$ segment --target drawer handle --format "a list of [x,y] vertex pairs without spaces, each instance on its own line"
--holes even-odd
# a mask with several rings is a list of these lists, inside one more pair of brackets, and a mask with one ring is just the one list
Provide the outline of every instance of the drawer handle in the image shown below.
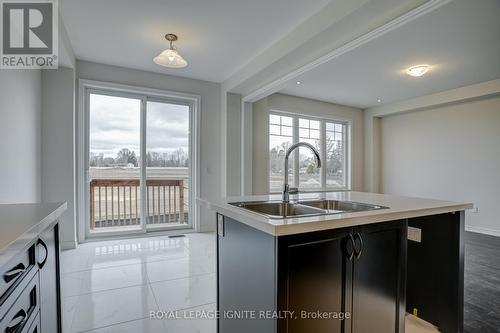
[[8,283],[26,271],[26,268],[24,264],[22,263],[20,263],[14,267],[9,271],[4,274],[4,280],[7,284]]
[[347,258],[350,262],[353,259],[354,255],[354,239],[351,233],[348,237],[349,238],[345,239],[344,246],[344,250]]
[[27,316],[27,314],[25,310],[21,309],[16,314],[11,320],[12,321],[8,324],[11,326],[7,326],[5,329],[5,333],[12,333],[16,331],[23,322]]
[[49,252],[48,251],[47,245],[45,243],[42,239],[38,239],[37,244],[38,245],[42,245],[44,247],[45,251],[45,257],[43,261],[38,263],[39,269],[42,269],[44,266],[47,260]]
[[[356,259],[359,259],[363,251],[363,241],[361,236],[359,233],[355,233],[354,238],[354,252]],[[356,240],[359,240],[359,250],[357,246],[357,244]]]

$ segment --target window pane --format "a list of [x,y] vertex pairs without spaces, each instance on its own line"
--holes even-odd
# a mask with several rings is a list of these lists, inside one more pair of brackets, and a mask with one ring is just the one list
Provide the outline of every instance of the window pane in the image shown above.
[[281,116],[281,124],[285,126],[293,126],[293,118],[291,117]]
[[311,130],[310,133],[310,137],[313,139],[320,139],[320,131],[318,130]]
[[[287,117],[275,115],[279,118],[279,125],[270,123],[270,135],[269,139],[270,159],[270,188],[272,192],[282,191],[284,155],[287,149],[294,143],[293,139],[294,135],[294,121],[298,121],[298,142],[309,142],[321,152],[321,147],[325,147],[326,159],[322,162],[325,169],[326,177],[326,183],[322,184],[321,170],[316,167],[316,162],[314,154],[307,148],[301,147],[295,152],[296,156],[292,154],[289,160],[289,182],[291,186],[297,186],[302,189],[335,188],[346,186],[346,166],[345,137],[346,125],[342,123],[330,122],[325,121],[326,134],[325,132],[326,142],[321,142],[322,138],[321,130],[323,121],[297,117]],[[295,171],[298,176],[298,184],[294,184],[294,172],[293,167],[298,164],[298,169]],[[285,123],[291,126],[284,126]]]
[[[287,150],[292,144],[292,137],[288,137],[271,135],[269,139],[269,150],[270,156],[269,160],[270,180],[270,192],[278,192],[282,191],[283,182],[284,176],[284,160],[285,154]],[[289,159],[289,170],[288,177],[290,186],[295,186],[294,182],[293,171],[293,164],[294,154],[292,154]]]
[[292,137],[293,135],[293,127],[283,126],[282,129],[282,135],[284,136],[288,136]]
[[270,124],[275,124],[280,125],[280,116],[276,115],[270,114]]
[[[271,123],[271,119],[270,117],[269,140],[269,170],[270,192],[278,192],[282,191],[284,172],[284,158],[286,151],[293,143],[293,118],[291,117],[277,115],[273,115],[273,121],[281,125],[275,125]],[[289,160],[289,184],[294,187],[293,166],[293,153]]]
[[147,180],[146,193],[146,222],[148,228],[162,227],[174,224],[187,224],[189,219],[189,185],[190,181],[189,174],[189,106],[163,102],[156,102],[148,101],[146,108],[146,141],[147,145],[146,166],[146,176]]
[[320,126],[320,121],[310,120],[310,127],[311,129],[315,129],[319,130]]
[[308,139],[309,137],[309,129],[299,128],[299,137],[301,138]]
[[299,127],[304,128],[309,128],[309,120],[307,119],[300,118],[299,121]]
[[141,224],[140,217],[141,213],[140,170],[139,165],[141,152],[140,147],[140,100],[136,99],[96,94],[89,94],[89,136],[90,212],[90,226],[91,232],[96,232],[139,229]]
[[[321,175],[320,170],[316,166],[316,160],[314,155],[310,149],[303,147],[299,147],[299,188],[305,189],[316,188],[321,188]],[[307,142],[311,144],[320,152],[320,141],[312,139],[301,139],[300,142]]]
[[325,165],[326,167],[326,187],[346,187],[345,172],[345,143],[341,140],[335,140],[335,138],[338,134],[334,132],[330,132],[326,131],[326,161]]
[[270,134],[273,135],[280,135],[280,126],[276,125],[270,125]]

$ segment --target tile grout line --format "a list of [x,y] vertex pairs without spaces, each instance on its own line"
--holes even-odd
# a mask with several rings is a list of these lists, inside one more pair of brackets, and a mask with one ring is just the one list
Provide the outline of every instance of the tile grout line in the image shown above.
[[203,273],[199,274],[188,275],[188,276],[169,279],[163,280],[154,281],[150,281],[149,276],[146,272],[146,277],[148,281],[141,284],[135,284],[127,286],[121,287],[98,290],[87,292],[81,293],[74,295],[67,295],[62,298],[68,298],[87,295],[92,294],[105,292],[123,289],[134,287],[143,286],[158,283],[181,280],[186,279],[193,277],[200,277],[202,276],[215,274],[215,270],[214,272]]
[[[160,258],[156,260],[146,261],[138,263],[130,264],[122,264],[105,267],[90,268],[81,270],[62,272],[63,276],[67,274],[77,273],[81,272],[106,269],[119,267],[131,265],[135,265],[144,264],[163,261],[169,261],[187,259],[196,259],[205,257],[208,254],[201,254],[203,255],[199,255],[192,257],[188,255],[180,257],[172,258]],[[188,249],[188,253],[190,252]]]
[[89,329],[73,332],[70,333],[80,333],[91,332],[95,330],[106,328],[110,327],[124,324],[142,320],[149,318],[149,317],[146,316],[146,317],[137,318],[137,319],[128,320],[120,322],[107,325],[100,326]]

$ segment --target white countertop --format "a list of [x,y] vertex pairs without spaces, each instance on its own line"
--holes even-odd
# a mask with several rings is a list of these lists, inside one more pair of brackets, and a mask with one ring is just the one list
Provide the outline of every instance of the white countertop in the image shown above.
[[351,213],[346,213],[294,218],[274,219],[228,204],[232,202],[281,200],[281,195],[271,195],[231,197],[221,200],[208,200],[199,198],[198,203],[223,215],[275,236],[294,234],[347,227],[417,217],[465,210],[473,207],[472,203],[461,203],[430,199],[408,197],[352,191],[345,191],[341,192],[305,193],[290,196],[290,201],[309,199],[328,199],[357,202],[389,207],[388,209],[383,209]]
[[67,208],[67,203],[28,204],[0,204],[0,267],[9,262],[12,258],[25,249],[31,243],[38,238],[41,233],[57,221],[57,220]]

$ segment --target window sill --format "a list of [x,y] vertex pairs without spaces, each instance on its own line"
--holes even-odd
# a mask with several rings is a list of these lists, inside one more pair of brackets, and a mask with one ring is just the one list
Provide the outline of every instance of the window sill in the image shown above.
[[[345,188],[319,188],[313,189],[315,188],[311,188],[307,189],[299,189],[299,193],[316,193],[335,192],[343,192],[350,191],[353,189]],[[280,194],[283,192],[281,191],[270,191],[269,194]]]

